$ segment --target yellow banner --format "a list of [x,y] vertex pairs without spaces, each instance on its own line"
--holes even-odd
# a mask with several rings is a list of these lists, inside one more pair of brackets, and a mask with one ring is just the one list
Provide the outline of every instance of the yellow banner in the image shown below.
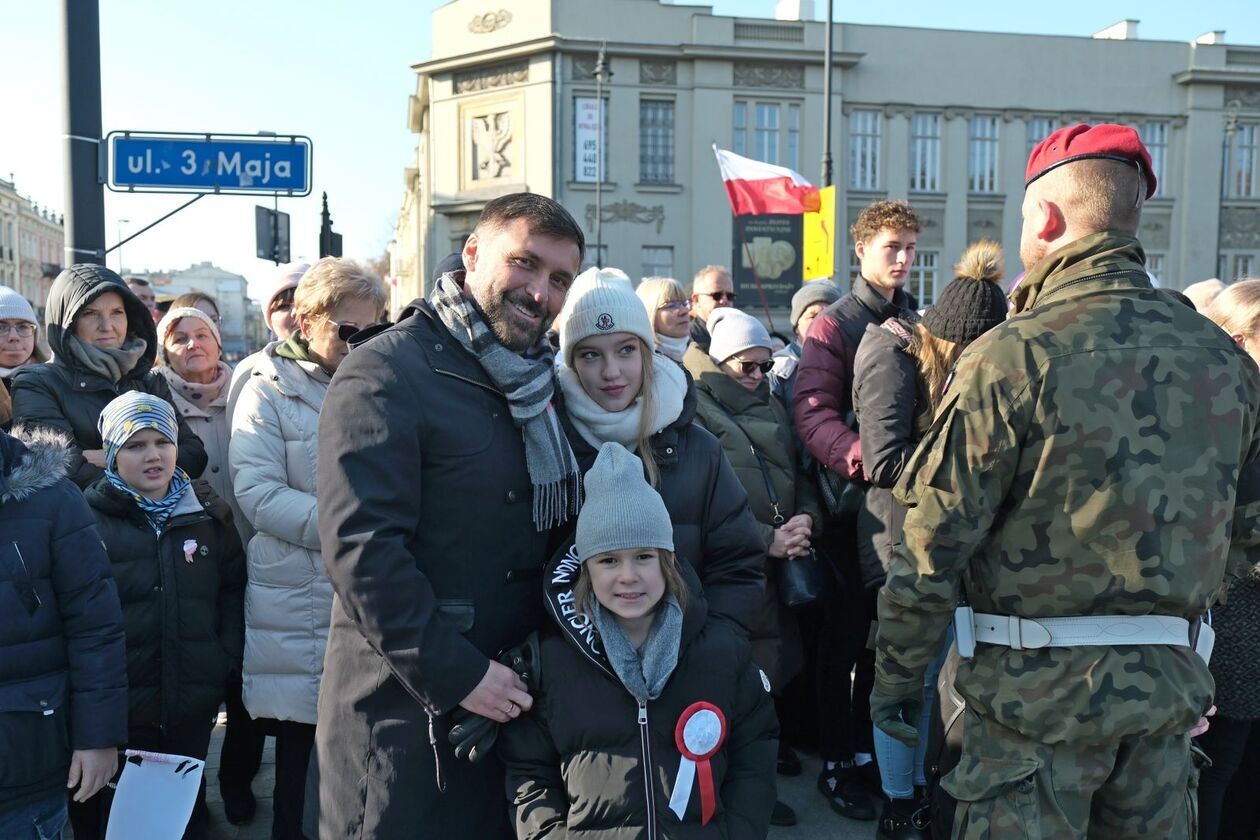
[[803,279],[806,281],[831,277],[834,273],[835,221],[836,194],[834,185],[819,189],[820,208],[817,213],[805,212],[803,220]]

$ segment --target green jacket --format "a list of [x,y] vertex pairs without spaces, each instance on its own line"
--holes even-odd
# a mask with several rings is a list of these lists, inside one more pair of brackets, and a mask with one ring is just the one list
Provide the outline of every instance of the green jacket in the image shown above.
[[[961,357],[941,410],[904,472],[897,496],[909,507],[902,540],[879,598],[876,692],[907,696],[933,657],[961,593],[978,612],[1027,617],[1158,614],[1194,619],[1202,615],[1221,592],[1232,535],[1236,548],[1257,542],[1260,505],[1234,506],[1240,467],[1260,454],[1260,374],[1250,359],[1214,324],[1150,285],[1140,244],[1132,237],[1101,233],[1068,244],[1034,266],[1012,298],[1019,313],[975,342]],[[1041,742],[1099,743],[1126,736],[1187,731],[1211,703],[1213,684],[1206,666],[1189,647],[1146,645],[1021,650],[982,644],[958,670],[957,687],[974,711]]]

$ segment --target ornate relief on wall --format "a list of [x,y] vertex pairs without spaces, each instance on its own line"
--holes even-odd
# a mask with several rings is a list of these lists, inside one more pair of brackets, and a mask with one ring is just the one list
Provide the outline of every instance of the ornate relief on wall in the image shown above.
[[1224,101],[1227,105],[1233,101],[1238,101],[1243,110],[1252,111],[1260,111],[1260,86],[1253,86],[1233,85],[1224,87]]
[[526,59],[459,72],[454,75],[454,91],[458,94],[502,87],[527,82],[529,77],[529,64]]
[[640,84],[651,85],[677,85],[677,63],[673,61],[656,61],[643,59],[639,63],[639,78]]
[[[637,224],[649,224],[655,222],[657,235],[661,233],[665,218],[665,211],[663,205],[656,205],[651,208],[626,200],[602,206],[602,219],[604,223],[629,222]],[[596,219],[596,204],[588,203],[585,209],[585,217],[588,230],[594,230]]]
[[470,180],[476,182],[512,176],[512,162],[509,156],[509,148],[512,141],[513,122],[511,110],[473,116],[471,122],[471,160]]
[[968,235],[969,241],[975,241],[981,239],[988,239],[1001,242],[1002,238],[1003,212],[999,209],[989,210],[968,210]]
[[915,207],[920,218],[921,230],[919,236],[919,246],[929,245],[939,247],[944,245],[944,209],[935,207]]
[[804,67],[800,65],[783,64],[764,62],[738,62],[733,65],[733,85],[739,87],[766,87],[804,89]]
[[585,55],[581,56],[573,56],[571,62],[571,79],[578,81],[593,81],[595,68],[597,64],[597,57],[594,55]]
[[504,8],[494,12],[488,12],[484,14],[475,16],[468,24],[468,30],[473,33],[480,34],[493,32],[505,27],[512,21],[512,14]]
[[1260,248],[1260,208],[1250,207],[1228,207],[1221,210],[1221,247],[1227,249],[1253,249]]
[[1162,214],[1148,214],[1144,213],[1140,227],[1138,237],[1145,248],[1154,251],[1167,251],[1170,247],[1171,222],[1169,216]]

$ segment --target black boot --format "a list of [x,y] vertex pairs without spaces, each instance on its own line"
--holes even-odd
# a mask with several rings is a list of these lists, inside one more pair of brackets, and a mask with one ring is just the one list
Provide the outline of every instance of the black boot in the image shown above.
[[856,768],[837,766],[829,771],[824,763],[824,768],[818,779],[818,789],[828,800],[832,808],[840,815],[857,820],[874,820],[876,815]]
[[877,834],[877,840],[927,840],[930,836],[927,831],[916,826],[914,818],[917,803],[912,799],[885,799],[883,809],[879,819]]
[[781,801],[776,801],[772,813],[770,823],[775,826],[793,826],[797,824],[797,817],[793,809],[785,803]]
[[791,777],[798,776],[802,773],[802,762],[792,747],[780,740],[778,749],[777,766],[777,771],[779,775]]

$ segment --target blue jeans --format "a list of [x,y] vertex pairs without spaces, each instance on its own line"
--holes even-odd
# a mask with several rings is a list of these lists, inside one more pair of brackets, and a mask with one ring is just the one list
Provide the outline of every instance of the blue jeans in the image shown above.
[[924,766],[928,737],[936,694],[936,682],[953,639],[952,626],[944,637],[941,650],[929,665],[924,675],[922,709],[918,728],[919,736],[917,747],[909,747],[886,733],[878,727],[874,727],[874,741],[883,792],[890,799],[911,799],[914,795],[914,785],[926,785]]
[[59,793],[53,797],[25,805],[0,814],[0,836],[8,840],[61,840],[63,828],[68,818],[66,793]]

